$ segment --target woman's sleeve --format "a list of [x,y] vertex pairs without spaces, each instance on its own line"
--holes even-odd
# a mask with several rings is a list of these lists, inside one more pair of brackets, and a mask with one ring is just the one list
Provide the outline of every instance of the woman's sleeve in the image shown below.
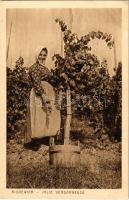
[[37,96],[41,96],[40,97],[44,94],[45,94],[45,92],[43,88],[42,89],[41,80],[41,75],[40,71],[36,70],[38,69],[32,69],[34,70],[30,70],[30,75],[33,85],[34,90]]

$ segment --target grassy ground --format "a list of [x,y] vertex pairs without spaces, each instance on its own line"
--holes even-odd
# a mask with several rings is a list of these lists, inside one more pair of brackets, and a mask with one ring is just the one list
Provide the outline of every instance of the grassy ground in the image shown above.
[[[99,140],[87,137],[85,137],[83,141],[80,145],[81,145],[81,161],[77,168],[69,168],[53,167],[49,165],[49,149],[48,145],[42,144],[38,151],[28,150],[23,147],[23,143],[16,140],[16,138],[9,141],[7,145],[7,187],[10,188],[70,188],[87,188],[91,189],[94,188],[113,189],[121,187],[121,143],[113,143],[109,141],[105,143]],[[90,133],[90,129],[86,129],[86,133],[88,130]]]

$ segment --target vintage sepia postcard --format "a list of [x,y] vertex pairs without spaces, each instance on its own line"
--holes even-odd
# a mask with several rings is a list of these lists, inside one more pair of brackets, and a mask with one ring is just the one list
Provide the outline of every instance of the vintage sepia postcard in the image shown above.
[[123,199],[128,199],[128,161],[127,163],[128,155],[128,1],[31,1],[1,1],[0,4],[0,76],[0,132],[1,136],[0,149],[0,198],[33,199]]

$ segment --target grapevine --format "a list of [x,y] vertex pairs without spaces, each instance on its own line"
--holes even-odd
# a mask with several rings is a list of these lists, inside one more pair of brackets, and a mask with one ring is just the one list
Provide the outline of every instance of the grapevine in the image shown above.
[[[121,95],[122,87],[121,85],[122,79],[121,75],[122,71],[122,64],[120,61],[113,77],[110,77],[106,59],[100,62],[96,55],[91,53],[91,47],[88,46],[91,40],[95,39],[95,38],[99,39],[104,40],[109,48],[112,48],[114,44],[113,39],[111,35],[100,31],[97,32],[93,31],[82,37],[78,38],[77,34],[73,33],[68,29],[66,24],[60,19],[56,19],[56,21],[59,25],[63,34],[64,46],[64,56],[57,54],[53,55],[54,65],[54,69],[51,70],[52,75],[51,80],[46,80],[54,83],[55,90],[59,92],[61,89],[63,94],[62,107],[61,113],[66,114],[66,90],[68,85],[71,89],[72,103],[72,110],[73,114],[82,115],[86,117],[90,120],[91,124],[94,128],[100,128],[104,130],[109,131],[109,135],[113,136],[115,131],[120,134],[116,134],[116,138],[121,138]],[[32,86],[29,75],[24,66],[24,60],[21,56],[16,62],[15,68],[13,70],[7,67],[7,126],[8,136],[11,137],[16,133],[22,131],[26,125],[27,102]]]

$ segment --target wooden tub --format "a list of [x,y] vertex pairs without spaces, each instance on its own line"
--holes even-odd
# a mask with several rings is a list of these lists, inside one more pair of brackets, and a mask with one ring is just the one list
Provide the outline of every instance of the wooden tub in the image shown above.
[[79,166],[80,162],[80,146],[71,145],[67,144],[69,145],[54,145],[50,146],[49,151],[50,164],[55,166],[68,167],[74,167]]

